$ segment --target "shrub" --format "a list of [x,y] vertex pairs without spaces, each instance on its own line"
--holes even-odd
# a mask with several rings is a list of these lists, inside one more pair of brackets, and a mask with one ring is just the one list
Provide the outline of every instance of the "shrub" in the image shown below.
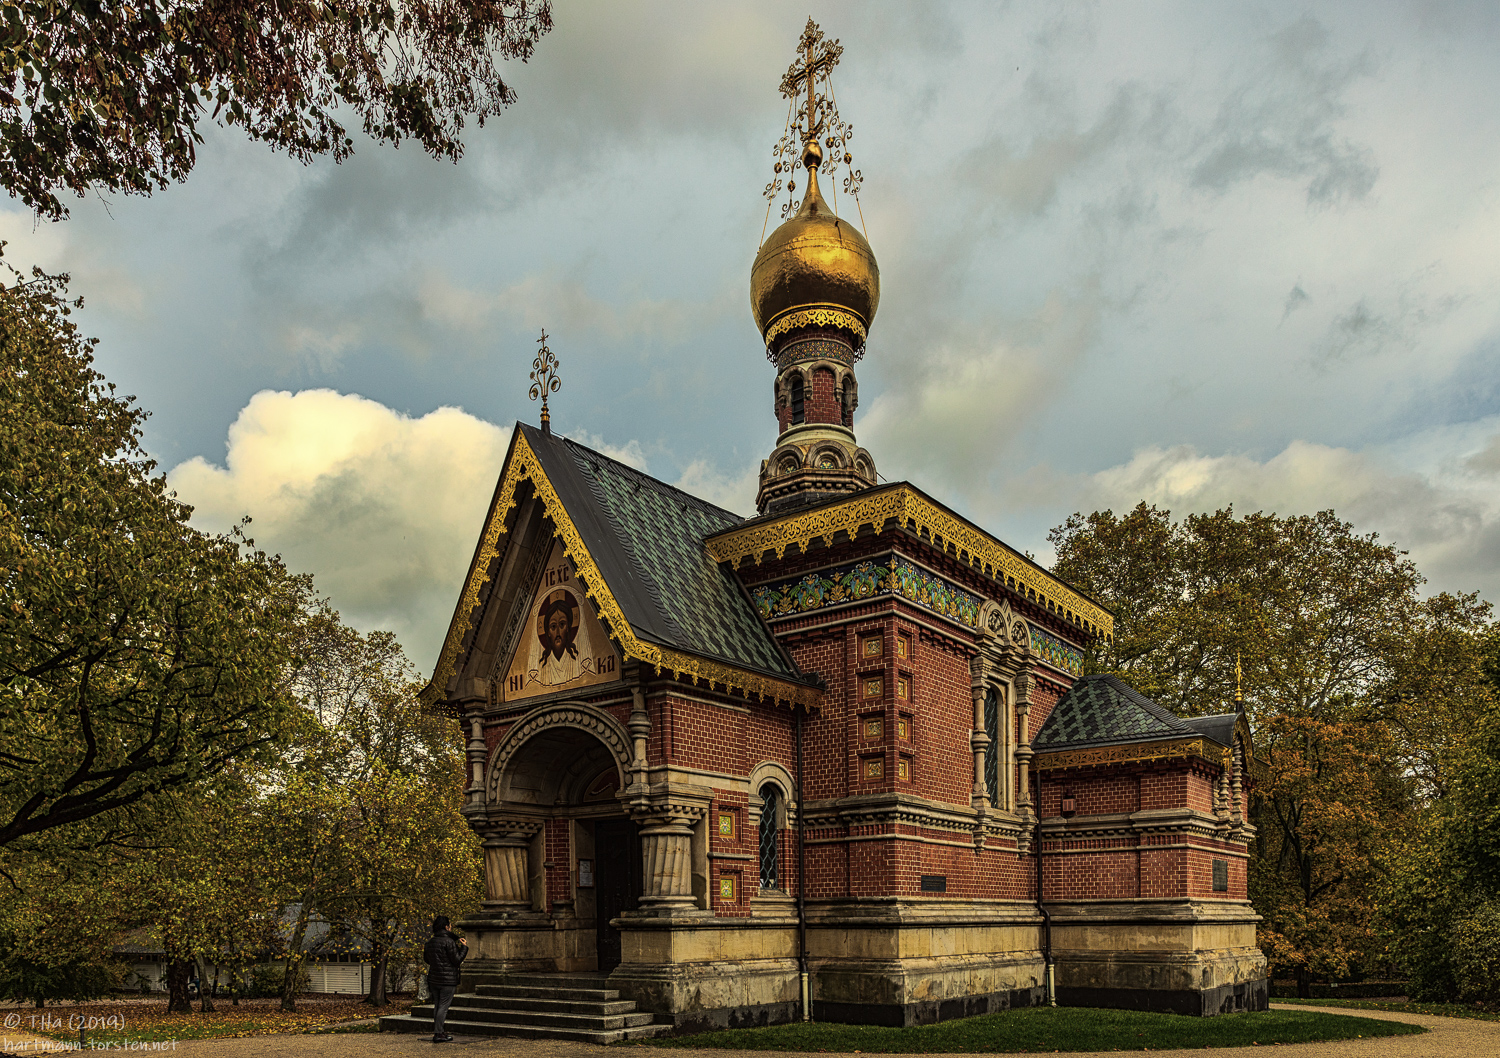
[[[249,998],[262,998],[280,996],[285,975],[285,963],[278,963],[260,964],[251,968],[247,978],[245,995]],[[305,962],[299,967],[297,985],[298,993],[308,990],[311,975]]]
[[118,986],[124,977],[124,968],[114,964],[85,960],[49,965],[16,955],[13,951],[0,960],[0,998],[32,1003],[39,1007],[50,1001],[71,1001],[78,1002],[100,998]]
[[1454,923],[1450,936],[1451,962],[1457,1000],[1492,1003],[1500,1001],[1500,902],[1490,901],[1478,905]]

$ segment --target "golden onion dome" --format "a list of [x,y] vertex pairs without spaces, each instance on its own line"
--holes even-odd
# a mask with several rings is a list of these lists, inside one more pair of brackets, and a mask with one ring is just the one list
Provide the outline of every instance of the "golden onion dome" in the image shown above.
[[821,153],[812,143],[803,156],[808,166],[808,188],[799,211],[770,234],[756,255],[751,274],[751,302],[756,322],[768,347],[778,335],[803,326],[833,326],[854,334],[856,347],[862,346],[879,303],[879,269],[867,240],[853,225],[840,219],[820,196],[816,176]]

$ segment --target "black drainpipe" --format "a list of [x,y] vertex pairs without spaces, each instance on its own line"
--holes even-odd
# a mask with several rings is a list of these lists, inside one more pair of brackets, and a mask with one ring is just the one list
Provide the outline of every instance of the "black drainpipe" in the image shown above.
[[798,865],[798,882],[797,905],[799,944],[798,958],[801,1006],[801,1017],[804,1022],[811,1021],[810,994],[806,931],[805,878],[806,869],[803,764],[803,723],[805,706],[796,706],[796,770]]
[[1037,771],[1036,793],[1035,802],[1037,809],[1035,848],[1036,872],[1036,894],[1037,906],[1042,918],[1042,949],[1045,971],[1045,989],[1049,1005],[1053,1007],[1057,1005],[1056,1001],[1053,956],[1051,946],[1051,921],[1050,914],[1043,904],[1042,832],[1040,811],[1040,775]]

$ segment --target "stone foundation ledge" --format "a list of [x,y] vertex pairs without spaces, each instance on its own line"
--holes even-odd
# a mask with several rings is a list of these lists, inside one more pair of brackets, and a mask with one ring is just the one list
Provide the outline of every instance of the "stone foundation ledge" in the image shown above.
[[878,960],[812,960],[814,1015],[820,1019],[862,1024],[915,1025],[1036,1004],[1043,994],[1044,964],[1039,950],[1019,952]]
[[959,927],[1001,925],[1039,925],[1042,919],[1034,901],[1009,899],[969,900],[902,896],[896,897],[845,898],[807,902],[807,917],[809,928],[837,929],[866,927],[887,928],[907,925]]
[[639,1009],[670,1020],[679,1033],[778,1024],[799,1019],[800,982],[795,958],[774,958],[652,965],[622,964],[609,974],[609,986],[637,1003]]
[[1163,1011],[1202,1016],[1245,1010],[1266,1010],[1269,998],[1266,958],[1258,948],[1248,947],[1215,951],[1173,952],[1054,950],[1058,1002],[1063,1005],[1107,1007]]
[[1210,921],[1259,923],[1261,919],[1248,900],[1137,897],[1102,900],[1072,901],[1046,901],[1045,906],[1054,922],[1134,923],[1152,921]]

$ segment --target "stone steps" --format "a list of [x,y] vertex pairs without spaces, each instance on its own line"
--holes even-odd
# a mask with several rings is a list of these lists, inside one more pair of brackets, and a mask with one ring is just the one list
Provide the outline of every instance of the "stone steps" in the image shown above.
[[[555,1039],[603,1044],[662,1035],[673,1030],[671,1024],[658,1024],[651,1013],[637,1011],[635,1001],[621,999],[619,990],[607,988],[605,976],[589,974],[534,974],[487,978],[472,991],[455,996],[445,1022],[445,1030],[453,1034]],[[433,1006],[429,1003],[414,1006],[410,1014],[380,1018],[381,1031],[431,1034],[433,1027]]]
[[[496,1036],[542,1039],[554,1039],[593,1043],[602,1045],[627,1040],[652,1038],[671,1031],[671,1025],[660,1024],[601,1031],[543,1026],[464,1021],[454,1017],[451,1009],[444,1028],[453,1035]],[[418,1033],[430,1036],[433,1027],[431,1017],[419,1018],[408,1015],[392,1015],[380,1019],[381,1032]]]

